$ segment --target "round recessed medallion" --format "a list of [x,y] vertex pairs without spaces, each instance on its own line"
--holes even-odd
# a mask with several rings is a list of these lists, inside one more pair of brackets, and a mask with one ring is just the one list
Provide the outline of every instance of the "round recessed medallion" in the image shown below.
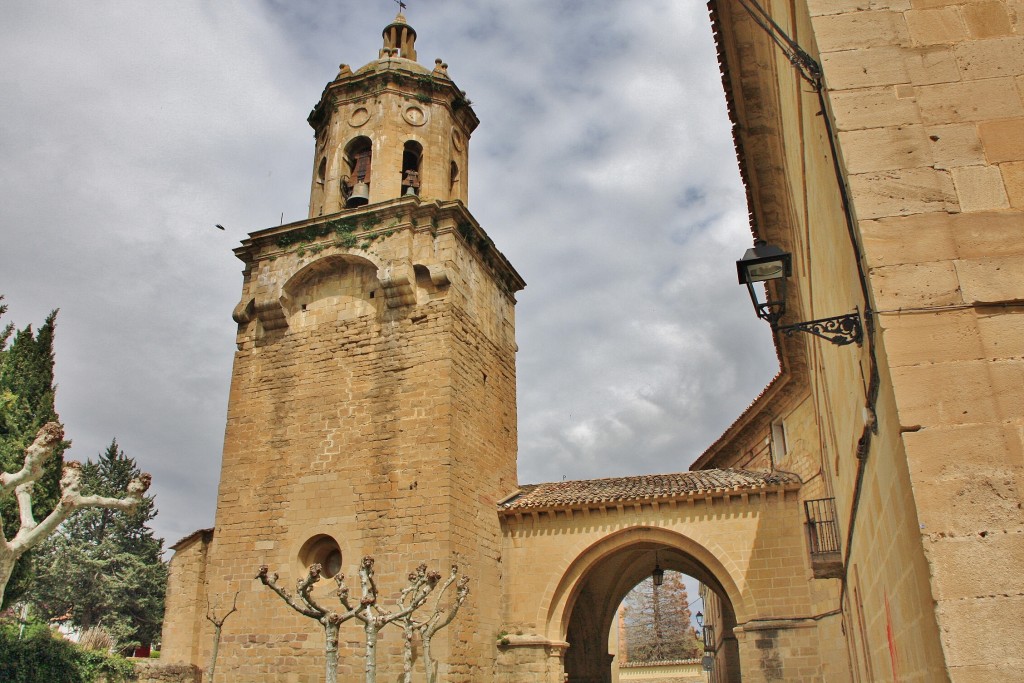
[[349,124],[353,127],[359,127],[366,123],[370,117],[369,111],[365,107],[360,107],[353,111],[349,118]]
[[464,149],[464,142],[461,134],[457,130],[453,130],[452,135],[452,141],[453,145],[458,152],[462,152]]
[[415,105],[408,105],[403,112],[403,118],[410,124],[414,126],[421,126],[426,122],[427,116],[423,109]]

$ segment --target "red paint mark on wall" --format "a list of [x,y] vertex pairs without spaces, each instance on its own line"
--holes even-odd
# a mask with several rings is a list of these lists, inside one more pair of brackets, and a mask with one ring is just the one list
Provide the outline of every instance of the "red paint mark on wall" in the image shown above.
[[886,624],[886,631],[894,683],[900,683],[899,664],[898,653],[894,635],[891,614],[890,605],[887,592],[885,598]]

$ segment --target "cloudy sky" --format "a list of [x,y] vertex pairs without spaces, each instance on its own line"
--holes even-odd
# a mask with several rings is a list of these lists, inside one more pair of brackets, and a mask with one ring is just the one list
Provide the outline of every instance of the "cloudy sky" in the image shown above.
[[[8,2],[0,5],[0,239],[0,289],[11,308],[5,320],[35,325],[57,307],[57,408],[74,443],[69,458],[93,458],[114,438],[153,475],[159,510],[156,531],[170,543],[213,520],[235,328],[229,315],[240,294],[241,266],[230,250],[249,232],[306,217],[314,138],[305,118],[341,61],[357,67],[376,58],[381,32],[397,9],[389,0],[176,2]],[[487,0],[409,0],[408,20],[417,30],[421,64],[442,57],[459,87],[466,90],[482,123],[471,141],[470,209],[529,284],[518,297],[519,469],[522,483],[684,470],[730,424],[776,372],[768,328],[756,320],[732,264],[751,242],[706,10],[701,0]]]

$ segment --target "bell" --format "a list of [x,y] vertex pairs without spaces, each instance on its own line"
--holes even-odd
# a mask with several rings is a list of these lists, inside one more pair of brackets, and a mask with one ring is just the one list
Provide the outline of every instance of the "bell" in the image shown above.
[[352,190],[351,194],[346,201],[346,207],[354,207],[366,205],[369,199],[369,187],[367,183],[361,181],[356,183]]
[[405,196],[414,196],[418,194],[416,188],[411,185],[409,185],[406,189]]

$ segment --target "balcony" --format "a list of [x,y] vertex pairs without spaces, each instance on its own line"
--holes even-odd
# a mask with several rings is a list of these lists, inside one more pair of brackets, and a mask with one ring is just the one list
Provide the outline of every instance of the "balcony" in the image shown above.
[[812,569],[815,578],[840,578],[843,574],[843,560],[838,526],[836,518],[834,498],[825,498],[804,501],[808,539]]

